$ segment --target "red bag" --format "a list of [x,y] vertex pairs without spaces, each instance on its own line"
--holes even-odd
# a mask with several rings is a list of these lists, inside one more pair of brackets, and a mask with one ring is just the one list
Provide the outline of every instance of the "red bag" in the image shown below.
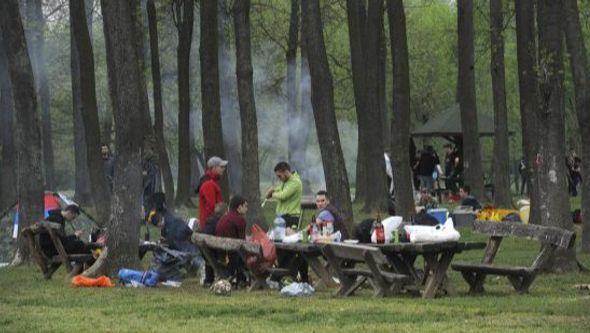
[[252,226],[251,233],[251,241],[260,244],[262,251],[262,257],[256,256],[249,256],[246,263],[249,269],[254,272],[260,274],[264,272],[274,264],[277,258],[276,248],[273,242],[269,239],[267,235],[261,227],[256,224]]

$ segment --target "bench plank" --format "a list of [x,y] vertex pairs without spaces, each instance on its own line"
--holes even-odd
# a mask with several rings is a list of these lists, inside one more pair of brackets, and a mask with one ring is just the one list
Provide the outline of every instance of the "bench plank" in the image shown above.
[[479,233],[502,237],[510,236],[523,237],[528,237],[533,238],[543,243],[549,243],[564,248],[572,247],[575,237],[574,231],[566,230],[560,228],[536,225],[511,222],[500,222],[476,221],[473,225],[474,230]]

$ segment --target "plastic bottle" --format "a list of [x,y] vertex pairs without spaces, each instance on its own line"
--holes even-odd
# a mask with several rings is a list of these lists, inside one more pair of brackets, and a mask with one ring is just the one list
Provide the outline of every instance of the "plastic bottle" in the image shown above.
[[286,226],[286,221],[280,216],[278,216],[274,219],[273,224],[274,224],[273,231],[273,240],[279,242],[281,242],[285,236]]
[[376,241],[378,244],[382,244],[385,243],[385,239],[384,228],[381,222],[382,221],[378,221],[375,228],[376,237]]
[[334,232],[334,226],[332,221],[328,221],[325,226],[326,231],[325,232],[326,235],[329,236],[333,234]]

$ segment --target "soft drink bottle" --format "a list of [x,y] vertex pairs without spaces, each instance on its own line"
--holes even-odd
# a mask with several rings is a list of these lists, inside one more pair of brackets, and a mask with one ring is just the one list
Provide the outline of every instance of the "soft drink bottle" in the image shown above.
[[381,244],[385,243],[384,227],[383,226],[381,222],[379,221],[376,226],[375,230],[376,234],[376,240],[378,244]]

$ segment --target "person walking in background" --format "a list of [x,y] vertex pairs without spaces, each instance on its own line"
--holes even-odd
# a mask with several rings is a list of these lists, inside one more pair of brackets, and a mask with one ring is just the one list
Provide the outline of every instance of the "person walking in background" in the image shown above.
[[100,148],[101,157],[103,162],[103,172],[107,181],[108,186],[111,193],[113,188],[114,170],[114,159],[111,153],[110,149],[108,145],[103,143]]
[[422,152],[417,167],[418,176],[420,180],[420,188],[426,188],[431,193],[434,189],[434,181],[433,174],[436,169],[437,160],[432,146],[427,146]]
[[197,189],[199,196],[199,230],[201,231],[205,228],[206,222],[208,217],[213,214],[216,205],[223,201],[221,189],[218,181],[225,171],[228,161],[224,160],[217,156],[212,156],[207,163],[207,170],[205,174],[201,179]]
[[582,182],[581,171],[581,159],[577,155],[574,149],[570,149],[570,150],[566,158],[566,163],[568,175],[568,184],[569,192],[571,196],[576,197],[578,193],[578,185]]

